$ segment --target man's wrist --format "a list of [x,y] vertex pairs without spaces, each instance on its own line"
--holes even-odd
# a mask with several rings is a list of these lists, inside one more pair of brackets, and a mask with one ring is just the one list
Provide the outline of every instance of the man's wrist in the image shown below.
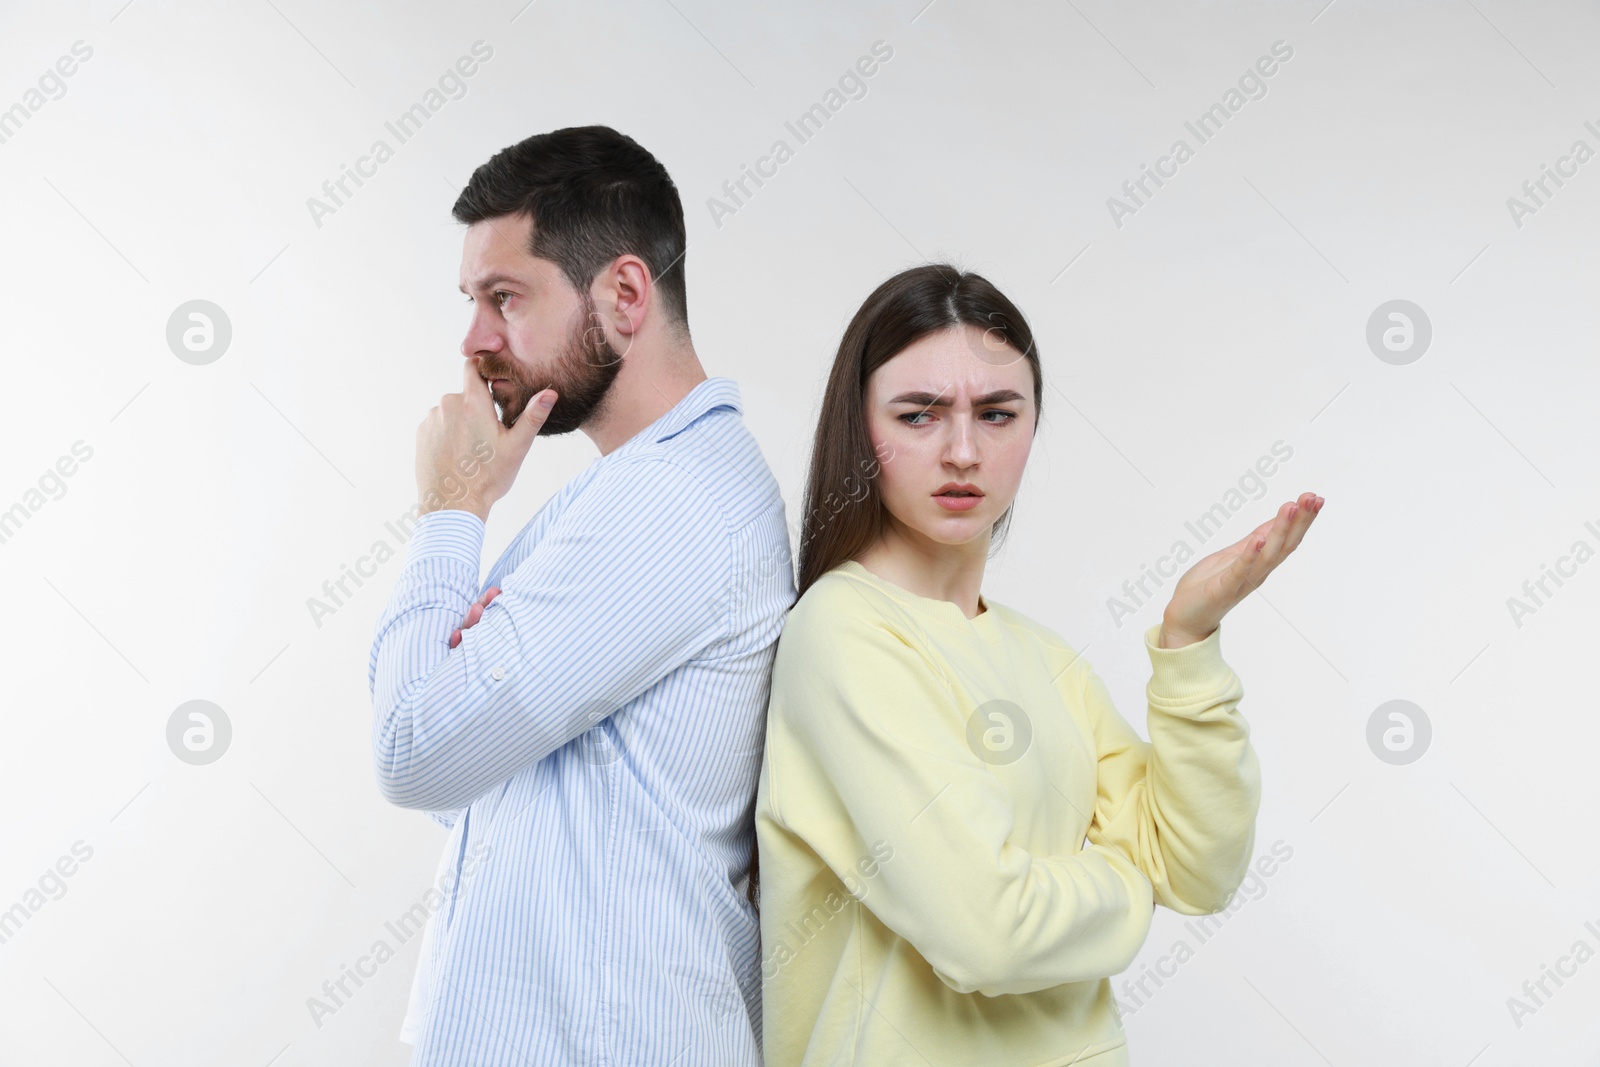
[[441,510],[462,510],[473,514],[486,523],[490,510],[490,506],[473,499],[451,500],[446,498],[434,491],[430,491],[421,495],[418,506],[418,516]]
[[410,531],[407,554],[408,563],[422,559],[448,559],[457,561],[470,570],[476,582],[487,524],[471,512],[452,506],[437,509],[429,515],[419,514]]

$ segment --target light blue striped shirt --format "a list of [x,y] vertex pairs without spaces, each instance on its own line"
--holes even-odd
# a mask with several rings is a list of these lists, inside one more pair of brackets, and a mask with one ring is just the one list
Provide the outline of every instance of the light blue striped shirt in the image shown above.
[[[379,621],[370,660],[375,770],[383,795],[397,805],[426,811],[451,830],[442,864],[449,887],[432,916],[418,980],[427,1007],[417,1025],[413,1065],[629,1065],[760,1067],[759,920],[742,893],[754,845],[753,816],[775,644],[795,591],[782,496],[758,446],[743,424],[738,386],[732,379],[712,376],[657,421],[579,474],[544,504],[480,584],[483,522],[468,511],[443,509],[419,517],[396,589]],[[447,643],[474,600],[492,584],[503,589],[453,651]]]

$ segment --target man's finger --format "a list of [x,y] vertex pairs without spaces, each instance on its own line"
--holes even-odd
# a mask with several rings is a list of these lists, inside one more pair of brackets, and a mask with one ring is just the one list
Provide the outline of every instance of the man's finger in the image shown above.
[[[555,401],[558,397],[554,390],[548,388],[532,397],[509,431],[513,445],[518,449],[525,449],[531,446],[532,440],[547,419]],[[540,396],[547,396],[551,399],[552,407],[546,408],[539,406]]]
[[459,643],[463,630],[475,626],[481,619],[483,613],[487,606],[501,590],[497,587],[492,587],[470,607],[461,627],[453,632],[450,647],[454,648]]
[[463,395],[471,402],[475,402],[474,398],[492,403],[489,397],[489,383],[485,381],[481,375],[479,357],[474,356],[464,360]]

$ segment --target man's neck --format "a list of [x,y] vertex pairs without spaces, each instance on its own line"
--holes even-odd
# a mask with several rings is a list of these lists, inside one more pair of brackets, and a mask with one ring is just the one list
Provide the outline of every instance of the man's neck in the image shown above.
[[582,429],[593,441],[602,456],[607,455],[655,422],[674,407],[691,391],[708,377],[691,345],[685,343],[671,353],[643,359],[628,357],[597,413]]

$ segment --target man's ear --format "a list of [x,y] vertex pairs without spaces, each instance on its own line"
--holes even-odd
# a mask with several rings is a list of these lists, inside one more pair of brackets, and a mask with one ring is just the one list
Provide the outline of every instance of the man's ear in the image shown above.
[[654,284],[648,266],[637,255],[625,254],[616,259],[596,280],[600,292],[593,293],[597,312],[606,317],[607,325],[621,336],[630,337],[642,329],[649,310],[653,304]]

